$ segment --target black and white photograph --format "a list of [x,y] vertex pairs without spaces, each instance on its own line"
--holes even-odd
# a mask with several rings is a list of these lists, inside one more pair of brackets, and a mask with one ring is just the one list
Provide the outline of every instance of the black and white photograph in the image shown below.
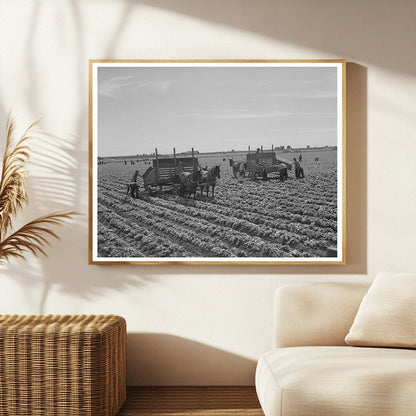
[[90,263],[189,264],[345,264],[345,60],[288,61],[91,61],[90,68]]

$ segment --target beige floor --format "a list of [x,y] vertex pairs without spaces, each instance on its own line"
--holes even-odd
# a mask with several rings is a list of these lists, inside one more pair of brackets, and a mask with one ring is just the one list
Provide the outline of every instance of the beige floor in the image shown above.
[[129,387],[128,390],[127,400],[117,416],[134,416],[138,415],[157,416],[230,416],[237,415],[242,416],[246,415],[253,416],[263,416],[255,391],[254,387]]

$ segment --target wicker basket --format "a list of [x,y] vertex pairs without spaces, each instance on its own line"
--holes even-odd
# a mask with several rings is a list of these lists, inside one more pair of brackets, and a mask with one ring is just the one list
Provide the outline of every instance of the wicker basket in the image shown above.
[[50,315],[40,316],[0,315],[0,415],[17,416],[56,416],[60,415],[77,416],[114,416],[118,411],[126,399],[126,324],[123,318],[112,315]]

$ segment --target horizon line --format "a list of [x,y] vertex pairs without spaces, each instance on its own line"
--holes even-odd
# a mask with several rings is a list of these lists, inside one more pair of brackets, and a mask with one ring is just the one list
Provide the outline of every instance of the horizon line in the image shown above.
[[[287,149],[281,149],[275,148],[263,149],[263,153],[277,152],[288,153],[292,152],[307,151],[312,151],[318,149],[336,149],[339,147],[336,145],[321,145],[323,146],[305,147],[299,147]],[[257,151],[257,147],[249,150],[248,149],[242,150],[228,150],[206,151],[207,152],[199,151],[194,149],[194,154],[199,155],[213,154],[226,153],[253,153]],[[126,158],[143,157],[143,155],[150,156],[155,156],[155,152],[150,153],[135,154],[123,155],[117,155],[97,156],[98,159],[111,158]],[[184,151],[176,153],[176,155],[192,155],[192,150],[188,151]],[[175,154],[171,152],[169,153],[158,153],[158,156],[168,156]]]

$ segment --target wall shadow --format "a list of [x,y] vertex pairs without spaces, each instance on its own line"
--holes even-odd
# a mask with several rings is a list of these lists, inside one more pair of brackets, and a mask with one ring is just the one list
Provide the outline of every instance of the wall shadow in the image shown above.
[[[36,313],[55,313],[46,306],[48,297],[52,289],[86,300],[103,293],[108,289],[121,291],[127,288],[141,288],[157,284],[157,278],[153,276],[151,281],[120,265],[110,268],[100,265],[100,272],[91,273],[85,272],[88,262],[88,214],[82,211],[79,216],[53,228],[61,240],[50,238],[50,246],[46,248],[48,257],[40,256],[37,260],[28,252],[25,256],[25,260],[13,260],[0,269],[0,274],[5,273],[21,285],[26,301],[33,305],[38,305]],[[44,132],[41,128],[35,128],[29,142],[31,159],[28,168],[29,173],[27,183],[30,202],[17,216],[15,230],[24,223],[51,212],[77,209],[80,192],[85,193],[85,189],[80,189],[80,185],[77,181],[78,162],[76,157],[77,149],[72,138],[64,138]],[[35,286],[40,290],[34,291]]]
[[254,385],[255,361],[194,341],[177,336],[167,334],[145,333],[127,333],[127,375],[128,385],[156,386],[215,385]]
[[[220,274],[226,275],[327,274],[365,274],[367,270],[367,168],[367,72],[365,67],[352,63],[347,63],[347,264],[343,266],[261,266],[255,265],[225,266],[146,266],[138,270],[136,266],[86,266],[91,268],[101,267],[92,276],[100,275],[100,279],[96,279],[83,272],[87,263],[87,216],[70,226],[57,229],[64,243],[74,251],[72,256],[65,256],[61,251],[51,248],[49,256],[57,261],[41,260],[45,290],[40,307],[40,313],[44,310],[48,291],[51,286],[56,285],[63,291],[85,297],[99,292],[107,287],[118,289],[128,286],[142,285],[161,274],[180,275],[197,274],[201,275]],[[305,45],[336,54],[350,50],[350,42],[372,41],[371,30],[380,32],[378,25],[365,26],[366,36],[361,36],[360,30],[352,33],[348,29],[358,17],[350,15],[352,8],[337,2],[318,0],[313,8],[306,0],[291,2],[260,0],[256,2],[231,0],[225,3],[218,0],[208,3],[201,0],[190,2],[179,0],[125,0],[121,19],[103,56],[112,58],[123,33],[133,7],[141,4],[223,24],[295,44]],[[46,175],[33,177],[31,184],[33,191],[34,213],[41,215],[55,206],[59,209],[75,209],[79,206],[86,206],[88,166],[83,162],[87,159],[88,125],[86,92],[88,83],[84,41],[85,34],[82,30],[82,14],[77,1],[69,1],[67,5],[72,23],[79,29],[76,40],[78,47],[74,69],[77,76],[75,83],[81,97],[85,98],[80,104],[75,136],[65,139],[45,134],[34,155],[35,167],[44,171]],[[28,95],[33,113],[39,115],[40,106],[36,98],[42,91],[36,90],[38,71],[33,53],[36,34],[40,29],[37,22],[42,5],[38,0],[34,6],[31,24],[31,35],[26,42],[28,72],[30,76]],[[355,51],[366,51],[362,59],[381,66],[390,67],[406,72],[410,66],[402,53],[385,49],[398,41],[392,32],[393,39],[383,46],[383,53],[377,48],[372,48],[369,54],[365,47],[353,47],[354,56],[358,56]],[[10,265],[10,272],[25,276],[22,281],[25,287],[30,286],[30,269],[22,270],[21,264]],[[298,29],[313,24],[310,36],[304,36],[305,30]],[[325,33],[348,33],[348,36],[321,36]],[[326,10],[325,26],[321,24],[322,10]],[[380,13],[366,5],[365,13]],[[4,113],[4,106],[0,102],[0,112]],[[45,160],[45,152],[52,156]],[[297,25],[292,25],[295,18]]]
[[347,237],[347,266],[350,274],[367,274],[367,174],[368,170],[367,163],[367,68],[352,62],[347,64],[347,93],[346,97],[347,103],[346,126],[347,124],[346,155],[347,185],[346,205],[347,209],[346,227]]
[[[336,0],[295,0],[291,1],[281,0],[229,0],[225,2],[221,0],[213,0],[209,2],[202,0],[128,0],[144,5],[169,11],[205,21],[213,22],[220,25],[258,34],[268,38],[301,46],[342,58],[352,56],[356,60],[384,68],[414,75],[413,57],[398,46],[403,44],[402,33],[398,29],[402,26],[414,27],[415,5],[411,2],[401,2],[400,8],[391,7],[391,3],[387,1],[377,3],[377,8],[371,0],[354,3]],[[273,58],[305,58],[304,51],[302,56],[276,56]],[[263,56],[249,56],[249,58],[266,58]],[[403,12],[404,7],[408,8],[408,13]],[[207,56],[194,56],[203,59]],[[178,34],[182,30],[178,26]],[[379,30],[382,24],[384,30]]]
[[306,274],[311,275],[344,275],[349,274],[366,275],[367,271],[367,67],[348,61],[346,71],[346,207],[346,257],[347,261],[345,265],[257,265],[253,264],[235,265],[205,265],[147,266],[143,273],[154,274],[187,275],[193,274],[204,275],[220,274],[227,275],[277,275],[281,274],[294,275]]
[[[80,100],[74,126],[75,133],[64,137],[49,133],[40,128],[33,131],[34,139],[30,141],[31,155],[27,184],[30,202],[17,217],[16,224],[20,225],[42,215],[61,210],[81,211],[82,215],[60,227],[54,227],[54,231],[59,235],[61,241],[50,240],[51,246],[46,249],[49,258],[40,257],[36,259],[28,253],[26,261],[13,260],[0,269],[0,273],[11,277],[21,285],[24,300],[33,305],[38,305],[38,313],[54,313],[47,306],[48,297],[52,289],[83,299],[91,299],[109,289],[121,291],[127,287],[136,288],[157,284],[157,278],[152,277],[152,282],[148,282],[147,278],[138,275],[137,270],[117,266],[113,267],[88,266],[88,164],[83,162],[87,160],[88,138],[88,61],[85,57],[85,34],[80,4],[77,0],[70,0],[61,4],[61,10],[67,11],[68,24],[75,26],[76,54],[72,63],[74,76],[72,81],[75,89],[79,93]],[[25,95],[34,120],[43,115],[40,99],[42,92],[42,73],[45,69],[45,63],[36,59],[36,44],[43,29],[40,22],[48,8],[45,2],[37,0],[31,6],[29,25],[29,34],[24,42],[26,71],[28,79]],[[0,99],[0,115],[6,126],[6,111]],[[99,271],[88,273],[88,267],[100,267]],[[123,21],[117,25],[116,33],[121,33]],[[108,49],[116,47],[118,37],[115,33],[113,46]],[[65,37],[59,40],[64,45]]]

